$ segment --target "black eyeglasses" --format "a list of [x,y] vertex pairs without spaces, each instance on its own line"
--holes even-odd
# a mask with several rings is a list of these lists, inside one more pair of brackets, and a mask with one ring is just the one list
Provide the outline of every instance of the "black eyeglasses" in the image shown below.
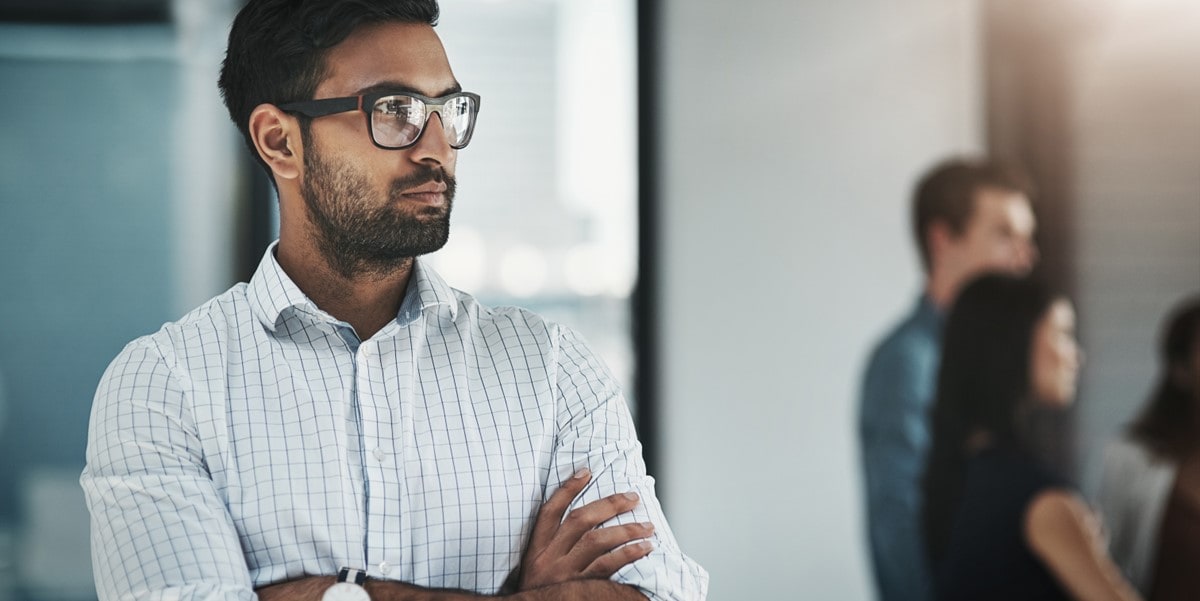
[[362,111],[366,114],[368,130],[375,145],[385,149],[402,149],[414,145],[423,133],[430,115],[435,112],[439,115],[450,146],[455,149],[463,149],[470,142],[480,105],[480,95],[460,91],[438,98],[431,98],[413,93],[394,93],[378,92],[364,95],[296,102],[279,105],[280,110],[298,113],[313,118],[351,111]]

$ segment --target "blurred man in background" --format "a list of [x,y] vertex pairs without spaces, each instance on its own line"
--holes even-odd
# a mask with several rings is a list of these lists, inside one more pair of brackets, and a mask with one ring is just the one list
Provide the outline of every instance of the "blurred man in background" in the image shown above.
[[920,532],[920,484],[930,437],[927,414],[936,386],[942,319],[960,289],[974,277],[991,270],[1021,275],[1030,271],[1038,258],[1034,241],[1035,219],[1030,200],[1030,184],[1021,173],[1004,165],[983,160],[954,159],[938,165],[922,177],[915,190],[912,209],[913,231],[926,276],[923,289],[911,313],[889,332],[871,354],[865,374],[859,411],[859,427],[866,487],[867,524],[874,574],[881,601],[924,601],[932,599],[932,586]]

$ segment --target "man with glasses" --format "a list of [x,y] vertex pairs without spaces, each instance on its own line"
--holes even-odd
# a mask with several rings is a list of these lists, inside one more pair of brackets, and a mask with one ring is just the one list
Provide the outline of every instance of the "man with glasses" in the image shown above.
[[912,201],[913,231],[926,276],[922,292],[910,314],[888,334],[870,356],[862,388],[859,423],[866,488],[867,527],[875,578],[881,601],[925,601],[933,598],[931,575],[925,560],[926,550],[922,541],[920,481],[931,438],[927,415],[935,394],[942,318],[965,283],[986,272],[1028,273],[1038,257],[1033,240],[1035,221],[1030,202],[1030,185],[1022,173],[996,162],[953,158],[934,167],[919,181]]
[[96,392],[82,483],[92,515],[93,557],[99,598],[460,599],[499,593],[518,599],[703,599],[708,574],[679,550],[654,495],[624,398],[609,372],[573,331],[521,309],[492,309],[451,288],[419,258],[446,243],[458,152],[470,142],[482,100],[459,87],[434,28],[438,12],[435,0],[250,0],[233,23],[220,84],[230,115],[279,191],[281,232],[252,277],[174,323],[127,346],[108,368]]

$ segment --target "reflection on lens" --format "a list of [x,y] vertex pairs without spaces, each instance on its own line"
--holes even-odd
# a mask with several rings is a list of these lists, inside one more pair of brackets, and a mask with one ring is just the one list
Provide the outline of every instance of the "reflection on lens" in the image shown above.
[[473,116],[475,112],[473,100],[465,96],[460,96],[449,100],[442,110],[442,118],[452,145],[456,148],[461,148],[469,141]]
[[405,95],[382,97],[375,103],[372,119],[372,132],[377,144],[389,147],[399,147],[408,145],[415,141],[420,132],[425,119],[425,106],[422,101]]
[[443,105],[428,105],[420,99],[405,95],[394,95],[381,98],[375,102],[371,118],[373,138],[376,144],[390,148],[403,148],[415,143],[423,131],[431,109],[439,113],[448,143],[455,149],[462,149],[469,142],[476,107],[472,98],[464,96],[451,97]]

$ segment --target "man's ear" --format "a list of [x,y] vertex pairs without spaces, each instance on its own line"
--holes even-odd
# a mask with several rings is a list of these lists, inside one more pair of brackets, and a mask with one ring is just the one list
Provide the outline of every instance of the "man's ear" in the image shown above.
[[249,119],[249,134],[260,157],[271,169],[276,179],[294,179],[299,176],[303,160],[300,130],[298,120],[271,104],[264,103],[257,106],[252,112]]
[[941,220],[934,220],[926,228],[925,234],[927,247],[931,258],[943,255],[945,251],[957,237],[950,227],[949,224]]

